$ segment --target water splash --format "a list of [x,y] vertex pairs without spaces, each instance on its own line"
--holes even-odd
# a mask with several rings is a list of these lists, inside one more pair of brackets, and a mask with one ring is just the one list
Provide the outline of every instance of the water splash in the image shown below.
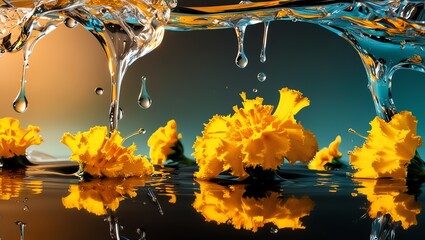
[[138,98],[138,104],[141,108],[146,109],[150,107],[152,103],[152,99],[150,97],[148,93],[146,84],[147,80],[145,76],[143,76],[141,80],[141,89]]
[[267,43],[268,33],[269,29],[270,21],[265,21],[264,24],[264,29],[262,45],[260,55],[260,61],[261,63],[265,63],[266,61],[266,51]]

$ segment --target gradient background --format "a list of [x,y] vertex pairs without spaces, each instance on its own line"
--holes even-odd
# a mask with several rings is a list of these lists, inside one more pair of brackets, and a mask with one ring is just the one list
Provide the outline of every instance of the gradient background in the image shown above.
[[[318,139],[320,148],[328,145],[338,134],[343,138],[340,150],[344,153],[363,143],[363,139],[346,131],[351,127],[364,135],[370,129],[369,122],[376,114],[367,84],[366,73],[356,52],[345,40],[318,26],[309,24],[277,21],[270,24],[266,63],[260,63],[259,59],[263,30],[263,24],[248,27],[245,36],[245,49],[250,62],[244,70],[239,68],[233,63],[238,49],[234,29],[188,32],[178,32],[166,31],[162,44],[155,50],[132,65],[125,76],[122,88],[121,106],[125,116],[119,123],[119,129],[124,137],[142,127],[147,130],[147,134],[138,136],[132,139],[138,146],[138,153],[149,154],[146,142],[151,133],[171,119],[175,119],[185,147],[186,154],[190,156],[195,137],[200,135],[204,124],[215,114],[232,114],[232,106],[241,104],[240,92],[245,91],[250,99],[258,95],[265,99],[265,103],[275,105],[278,101],[278,90],[284,86],[301,91],[311,100],[311,105],[300,112],[296,117],[306,129],[311,129]],[[30,108],[23,114],[14,113],[12,103],[18,92],[22,65],[22,53],[5,54],[0,58],[1,88],[0,117],[10,116],[20,119],[24,127],[29,124],[40,126],[45,142],[33,149],[61,158],[70,156],[70,150],[59,141],[64,132],[78,133],[96,125],[107,125],[110,96],[110,85],[105,54],[93,36],[79,25],[75,30],[62,26],[40,41],[33,51],[27,75],[27,96]],[[393,77],[393,94],[398,110],[410,110],[419,118],[418,131],[419,135],[425,136],[425,114],[423,110],[422,93],[425,88],[425,74],[409,71],[399,71]],[[137,103],[142,76],[146,76],[148,91],[153,101],[152,106],[146,110],[140,108]],[[268,79],[264,82],[259,82],[256,77],[259,72],[265,72]],[[95,95],[94,90],[98,86],[106,90],[102,96]],[[344,155],[343,159],[348,160],[348,156]]]

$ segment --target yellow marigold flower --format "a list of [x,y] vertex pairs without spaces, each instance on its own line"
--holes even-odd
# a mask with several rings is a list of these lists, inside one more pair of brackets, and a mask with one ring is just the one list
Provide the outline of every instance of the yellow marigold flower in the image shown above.
[[416,217],[421,211],[421,205],[415,200],[415,196],[407,194],[407,187],[404,180],[378,179],[379,180],[371,179],[355,179],[360,183],[361,187],[357,188],[357,192],[366,196],[368,201],[370,202],[370,206],[368,210],[368,213],[371,218],[376,218],[384,215],[389,214],[394,222],[401,222],[401,226],[406,229],[413,225],[417,225],[417,221]]
[[168,156],[175,153],[175,151],[173,148],[179,139],[181,139],[182,135],[177,133],[177,128],[175,120],[171,120],[167,122],[166,126],[162,127],[158,129],[152,134],[147,143],[150,148],[150,152],[151,162],[156,165],[161,164],[167,160],[168,160]]
[[[21,156],[25,156],[27,148],[32,145],[37,145],[41,144],[43,140],[41,136],[38,135],[40,128],[36,126],[29,125],[26,129],[22,129],[20,126],[19,120],[10,117],[0,118],[0,162],[7,166],[6,159],[13,158]],[[13,165],[13,162],[7,161],[9,163]]]
[[202,179],[210,179],[225,171],[230,170],[233,175],[243,178],[249,176],[245,169],[249,167],[260,167],[266,170],[276,170],[285,158],[293,165],[297,160],[305,163],[311,159],[318,149],[317,140],[311,132],[304,129],[300,123],[296,122],[294,116],[304,107],[309,105],[309,100],[297,91],[284,88],[279,91],[280,95],[280,100],[276,110],[272,113],[274,107],[270,105],[263,105],[263,98],[247,99],[245,93],[241,93],[243,108],[233,107],[234,114],[227,116],[215,115],[206,125],[201,137],[197,137],[193,146],[194,153],[199,169],[195,176]]
[[246,191],[243,185],[235,185],[228,187],[209,182],[199,181],[200,187],[200,193],[195,193],[195,200],[193,204],[194,209],[203,215],[206,221],[213,221],[222,224],[224,223],[232,225],[235,229],[244,229],[256,232],[266,224],[271,223],[275,225],[278,229],[288,228],[293,229],[305,229],[301,220],[304,217],[309,216],[315,204],[309,197],[305,196],[298,198],[291,196],[287,198],[282,198],[278,192],[268,192],[264,198],[244,197]]
[[189,165],[193,165],[194,161],[187,158],[183,155],[184,150],[183,146],[180,140],[182,137],[181,133],[177,134],[177,125],[175,120],[169,120],[165,126],[158,129],[150,136],[147,143],[150,148],[150,156],[152,164],[157,165],[162,165],[168,160],[172,160],[178,163],[184,163]]
[[29,181],[25,179],[26,175],[25,176],[25,171],[21,172],[16,172],[0,171],[0,200],[9,200],[12,198],[18,198],[23,193],[29,190],[31,194],[38,194],[42,193],[43,186],[42,185],[42,181]]
[[153,167],[152,165],[145,156],[135,155],[136,147],[134,143],[129,147],[124,147],[122,144],[125,139],[121,137],[119,131],[115,131],[107,138],[108,130],[106,127],[101,127],[97,126],[90,129],[89,131],[73,135],[69,133],[65,133],[60,141],[68,146],[72,152],[70,159],[79,163],[81,172],[82,171],[89,174],[94,177],[116,177],[139,176],[149,175],[153,173]]
[[62,202],[65,208],[71,208],[84,209],[96,215],[106,215],[108,209],[115,211],[119,207],[119,203],[127,197],[133,198],[133,197],[137,196],[136,187],[145,185],[145,180],[138,178],[129,178],[125,179],[117,178],[108,178],[106,179],[95,179],[88,182],[80,182],[77,184],[70,185],[69,190],[70,194],[67,196],[62,198]]
[[406,166],[415,155],[417,148],[422,145],[422,141],[421,137],[416,135],[416,131],[417,121],[411,112],[405,111],[394,115],[392,119],[388,122],[378,117],[370,122],[371,128],[366,141],[361,148],[355,147],[354,151],[350,154],[350,164],[357,170],[354,174],[354,177],[361,178],[378,178],[383,177],[402,178],[406,178],[407,174],[407,170]]
[[329,144],[329,147],[326,147],[322,149],[318,152],[316,154],[312,161],[308,164],[308,168],[314,170],[327,170],[333,167],[330,167],[331,165],[338,164],[337,161],[342,157],[342,153],[338,150],[338,148],[341,142],[341,137],[337,136],[335,140]]

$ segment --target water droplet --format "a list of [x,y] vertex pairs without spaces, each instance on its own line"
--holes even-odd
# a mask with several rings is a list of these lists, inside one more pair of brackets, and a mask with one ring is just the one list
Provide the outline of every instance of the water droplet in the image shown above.
[[259,92],[258,91],[258,89],[254,88],[252,91],[255,93]]
[[263,72],[261,72],[257,74],[257,78],[260,82],[264,82],[265,81],[267,77],[265,73]]
[[272,226],[270,229],[270,233],[275,234],[277,234],[279,230],[276,226]]
[[270,23],[271,22],[268,21],[264,22],[264,28],[263,39],[262,46],[260,54],[260,62],[263,63],[266,61],[266,49],[267,41],[268,31]]
[[64,24],[69,28],[75,28],[78,24],[78,22],[72,18],[68,18],[70,17],[66,18],[64,21]]
[[25,204],[28,200],[28,198],[26,196],[23,201]]
[[152,103],[152,100],[149,95],[147,91],[146,83],[147,81],[145,76],[143,76],[141,80],[142,80],[141,88],[140,93],[138,99],[138,103],[141,108],[146,109],[150,107]]
[[104,91],[103,88],[98,87],[95,89],[95,93],[98,95],[103,95]]
[[18,94],[18,95],[14,101],[13,103],[13,107],[16,112],[21,113],[25,112],[28,106],[28,102],[25,93],[25,91],[22,87],[21,89]]
[[142,134],[146,134],[147,130],[146,132],[146,129],[142,128],[141,130],[140,128],[140,133]]
[[178,4],[178,1],[176,0],[168,0],[167,2],[168,6],[172,9],[176,8]]
[[29,208],[26,204],[23,208],[24,211],[29,211]]
[[296,18],[292,18],[292,22],[297,22],[299,20]]
[[245,68],[246,67],[248,63],[248,59],[244,51],[244,37],[247,24],[238,24],[235,28],[238,44],[238,51],[237,56],[235,60],[236,65],[241,68]]

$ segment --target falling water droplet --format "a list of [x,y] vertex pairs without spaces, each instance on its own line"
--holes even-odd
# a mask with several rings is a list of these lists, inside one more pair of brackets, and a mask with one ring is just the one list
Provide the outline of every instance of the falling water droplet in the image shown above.
[[98,87],[95,89],[95,93],[98,95],[103,95],[104,91],[103,88]]
[[270,233],[274,234],[278,233],[279,229],[275,226],[272,226],[270,229]]
[[267,77],[265,73],[263,72],[261,72],[257,74],[257,78],[260,82],[264,82],[265,81]]
[[263,39],[261,51],[260,56],[260,62],[262,63],[266,62],[266,49],[267,41],[268,31],[270,23],[269,21],[265,21],[264,24],[264,28]]
[[238,24],[235,28],[238,44],[238,51],[237,56],[235,60],[236,65],[240,68],[244,68],[246,67],[248,63],[248,59],[244,51],[244,37],[247,24]]
[[21,113],[25,112],[28,106],[28,103],[25,92],[25,88],[23,87],[22,86],[16,98],[13,103],[13,107],[16,112]]
[[78,24],[78,22],[72,18],[68,18],[70,17],[66,18],[64,21],[64,24],[69,28],[75,28]]
[[141,80],[142,80],[141,88],[140,93],[138,97],[138,103],[141,108],[146,109],[150,107],[152,103],[152,100],[149,95],[147,91],[146,83],[147,81],[145,76],[143,76]]
[[252,91],[255,93],[259,92],[258,91],[258,89],[254,88]]

